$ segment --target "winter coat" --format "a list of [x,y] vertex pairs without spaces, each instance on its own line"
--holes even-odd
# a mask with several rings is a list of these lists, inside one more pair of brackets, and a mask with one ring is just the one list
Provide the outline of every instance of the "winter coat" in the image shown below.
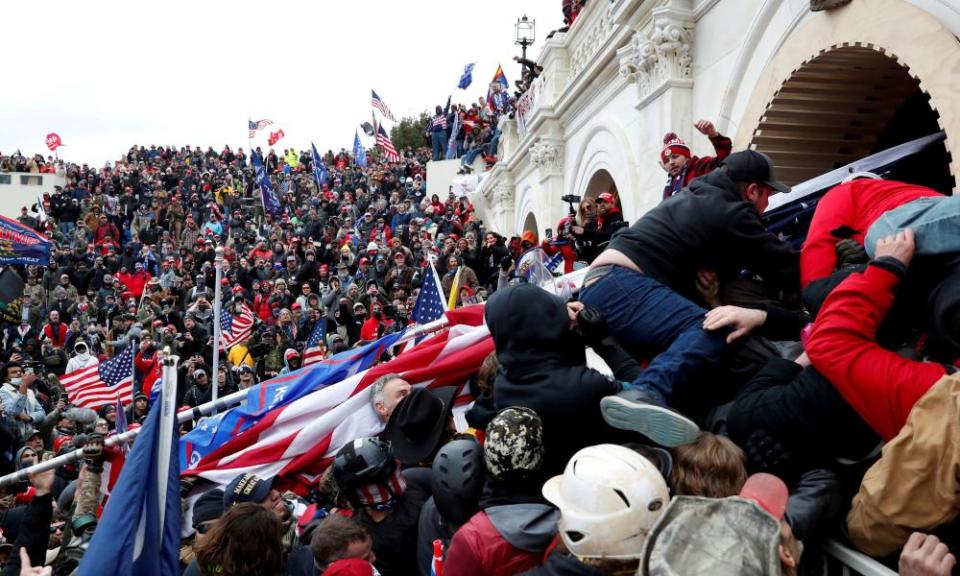
[[540,565],[544,551],[556,533],[559,511],[547,504],[535,503],[519,503],[490,507],[476,514],[454,534],[444,563],[444,574],[448,576],[492,576],[502,574],[516,574]]
[[[617,380],[586,367],[584,340],[570,330],[567,309],[563,300],[531,284],[519,284],[496,292],[485,305],[485,318],[495,344],[499,366],[494,385],[494,399],[496,410],[511,406],[525,406],[537,412],[543,422],[545,455],[544,470],[546,474],[561,474],[571,456],[581,448],[611,440],[617,433],[602,420],[599,404],[602,398],[620,392],[621,386]],[[610,364],[618,378],[630,380],[639,375],[639,366],[628,356],[623,354]]]
[[535,569],[523,573],[523,576],[605,576],[607,573],[586,565],[578,561],[575,556],[559,552],[553,552],[547,558],[543,565]]
[[853,239],[862,244],[870,225],[886,212],[916,199],[928,196],[942,196],[937,192],[929,188],[894,181],[867,179],[860,179],[836,186],[827,192],[817,204],[800,256],[801,283],[804,288],[812,282],[828,276],[834,272],[837,260],[835,249],[837,241],[847,238]]
[[738,186],[724,172],[713,172],[704,177],[693,181],[688,189],[662,202],[630,227],[618,230],[608,246],[626,255],[645,273],[693,301],[701,301],[696,285],[697,272],[704,268],[715,270],[721,279],[739,276],[742,269],[747,268],[778,288],[794,290],[799,286],[798,253],[788,244],[766,230],[755,205],[742,199]]
[[710,173],[719,167],[732,150],[732,142],[727,136],[719,135],[709,138],[716,152],[716,157],[702,157],[692,156],[683,170],[676,176],[669,176],[663,192],[663,199],[666,199],[678,193],[695,179]]
[[910,360],[880,346],[875,339],[878,328],[894,302],[894,290],[906,274],[906,267],[894,258],[885,257],[871,262],[864,272],[851,274],[828,296],[818,315],[806,349],[813,366],[829,380],[852,407],[887,442],[900,432],[914,404],[949,370],[940,364]]

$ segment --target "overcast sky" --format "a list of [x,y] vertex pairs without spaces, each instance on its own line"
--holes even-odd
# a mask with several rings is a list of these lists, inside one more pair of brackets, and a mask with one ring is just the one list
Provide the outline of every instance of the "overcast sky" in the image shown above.
[[[321,151],[351,146],[355,127],[370,119],[370,88],[375,89],[398,119],[446,102],[466,63],[476,61],[473,83],[467,91],[457,90],[453,102],[471,102],[484,93],[499,61],[512,85],[520,68],[511,58],[521,50],[513,44],[515,20],[525,13],[536,20],[536,43],[527,55],[538,55],[547,32],[562,26],[561,2],[554,0],[487,0],[480,3],[457,0],[363,0],[296,2],[212,2],[207,0],[147,2],[78,2],[14,2],[4,6],[4,30],[0,38],[0,50],[6,62],[0,97],[0,152],[46,153],[45,134],[56,131],[66,145],[58,153],[70,161],[100,164],[115,160],[133,144],[155,144],[247,147],[246,119],[271,118],[287,135],[276,147],[306,148],[312,139]],[[253,143],[266,147],[267,134],[264,130]]]

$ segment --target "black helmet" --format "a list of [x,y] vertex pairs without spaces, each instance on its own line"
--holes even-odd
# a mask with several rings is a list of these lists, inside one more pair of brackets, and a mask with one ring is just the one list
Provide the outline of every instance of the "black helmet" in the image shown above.
[[348,490],[363,485],[382,481],[395,471],[397,464],[392,452],[390,443],[375,437],[357,439],[350,443],[343,446],[338,452],[333,463],[333,474],[336,481],[341,490]]
[[443,518],[454,526],[459,526],[467,522],[479,508],[479,498],[483,490],[485,475],[483,460],[483,449],[475,439],[464,438],[451,441],[440,448],[433,461],[431,482],[434,499],[438,511]]

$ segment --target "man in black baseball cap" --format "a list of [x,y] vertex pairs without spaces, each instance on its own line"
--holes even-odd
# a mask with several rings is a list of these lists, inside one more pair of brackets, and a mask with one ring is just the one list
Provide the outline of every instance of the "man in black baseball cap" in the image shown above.
[[661,445],[673,446],[694,440],[698,432],[696,424],[669,408],[678,402],[673,390],[691,391],[711,380],[707,375],[719,362],[727,345],[729,329],[725,324],[710,332],[704,328],[705,298],[700,292],[701,276],[705,269],[715,272],[721,286],[738,279],[744,269],[764,279],[773,293],[789,293],[799,291],[799,260],[797,251],[764,228],[761,218],[771,193],[790,190],[774,177],[772,162],[765,154],[750,150],[730,154],[718,170],[692,181],[689,187],[662,202],[629,228],[620,230],[591,265],[580,293],[580,302],[602,313],[612,334],[628,348],[655,354],[648,368],[622,393],[602,399],[600,408],[608,425],[638,431]]

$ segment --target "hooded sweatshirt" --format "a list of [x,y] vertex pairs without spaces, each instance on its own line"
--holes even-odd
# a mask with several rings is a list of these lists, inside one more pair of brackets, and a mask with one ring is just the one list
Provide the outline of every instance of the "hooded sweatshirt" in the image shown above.
[[[486,322],[494,339],[499,365],[494,385],[494,403],[497,410],[511,406],[523,406],[534,410],[543,421],[545,453],[544,472],[549,475],[562,473],[570,457],[581,448],[613,440],[618,434],[603,421],[599,406],[600,399],[621,391],[620,382],[586,366],[585,344],[582,338],[570,329],[566,305],[563,300],[533,285],[521,284],[497,291],[485,305]],[[620,366],[611,366],[616,374]]]

